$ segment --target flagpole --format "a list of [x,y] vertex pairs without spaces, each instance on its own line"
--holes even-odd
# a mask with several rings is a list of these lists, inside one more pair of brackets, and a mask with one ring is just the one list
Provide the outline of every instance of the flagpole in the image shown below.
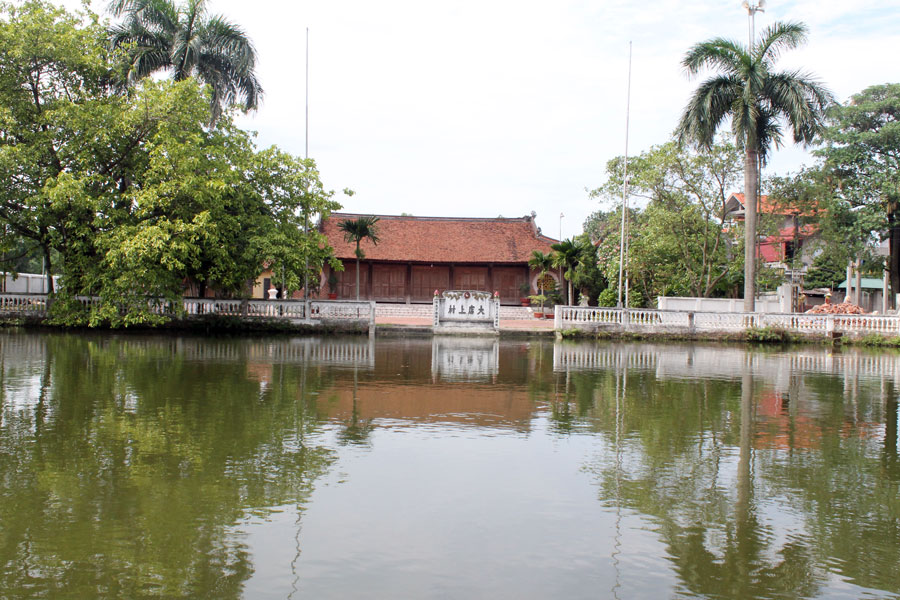
[[[628,153],[630,110],[630,96],[631,74],[632,52],[632,42],[629,41],[628,81],[627,88],[626,119],[625,147],[623,181],[622,214],[620,236],[620,253],[618,286],[617,307],[622,308],[623,280],[623,273],[625,270],[625,256],[627,252],[627,241],[626,234],[628,203],[627,189],[628,187]],[[625,303],[628,303],[627,289],[625,295]],[[627,288],[628,282],[626,274],[625,283]]]
[[[306,33],[305,85],[305,153],[304,158],[308,160],[309,156],[308,148],[309,134],[309,29],[307,26]],[[304,294],[305,308],[304,315],[306,319],[310,319],[309,282],[309,249],[305,253],[304,286]],[[309,216],[308,211],[309,197],[309,166],[306,165],[307,174],[306,185],[306,202],[307,206],[304,207],[304,233],[305,241],[308,246],[309,228]]]

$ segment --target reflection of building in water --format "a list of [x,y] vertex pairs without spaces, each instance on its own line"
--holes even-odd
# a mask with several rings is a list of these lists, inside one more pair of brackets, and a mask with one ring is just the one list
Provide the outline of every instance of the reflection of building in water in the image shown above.
[[489,385],[480,386],[469,383],[431,384],[424,393],[421,381],[410,385],[392,384],[384,381],[372,382],[358,382],[354,395],[354,382],[350,379],[342,379],[335,382],[335,387],[322,393],[330,400],[319,405],[329,420],[342,422],[379,420],[388,427],[436,423],[448,423],[463,426],[482,427],[528,431],[539,407],[535,405],[527,390],[521,388]]
[[432,380],[457,381],[492,381],[497,375],[499,371],[499,340],[495,338],[451,337],[434,336],[432,343]]

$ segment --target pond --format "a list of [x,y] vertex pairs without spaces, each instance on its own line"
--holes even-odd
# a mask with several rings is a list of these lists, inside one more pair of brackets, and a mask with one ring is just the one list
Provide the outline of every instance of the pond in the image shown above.
[[142,335],[0,332],[0,597],[9,598],[682,598],[900,598],[900,461],[897,456],[900,355],[812,347],[772,350],[715,345],[587,344],[485,339],[217,338]]

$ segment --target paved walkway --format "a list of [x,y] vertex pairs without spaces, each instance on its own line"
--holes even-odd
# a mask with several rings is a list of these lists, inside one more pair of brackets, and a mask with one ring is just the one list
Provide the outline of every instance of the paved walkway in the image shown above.
[[[554,319],[500,319],[500,329],[503,331],[552,331],[554,326]],[[380,325],[404,326],[415,327],[432,327],[432,319],[427,318],[392,316],[376,316],[376,327]]]

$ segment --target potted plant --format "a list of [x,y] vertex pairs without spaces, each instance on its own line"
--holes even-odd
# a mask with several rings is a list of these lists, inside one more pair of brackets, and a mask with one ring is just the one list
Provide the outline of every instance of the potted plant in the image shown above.
[[529,282],[525,281],[519,285],[519,290],[521,295],[520,300],[523,307],[529,306],[530,302],[529,292],[531,291],[531,287]]
[[532,295],[528,297],[531,303],[534,307],[533,312],[535,318],[543,318],[544,314],[544,304],[547,300],[546,296],[542,294],[538,294],[536,295]]
[[562,297],[557,287],[555,285],[546,291],[546,305],[543,311],[543,317],[549,319],[554,317],[555,306],[562,303]]
[[337,293],[338,279],[334,270],[330,270],[327,282],[329,288],[328,299],[333,300],[337,299]]

